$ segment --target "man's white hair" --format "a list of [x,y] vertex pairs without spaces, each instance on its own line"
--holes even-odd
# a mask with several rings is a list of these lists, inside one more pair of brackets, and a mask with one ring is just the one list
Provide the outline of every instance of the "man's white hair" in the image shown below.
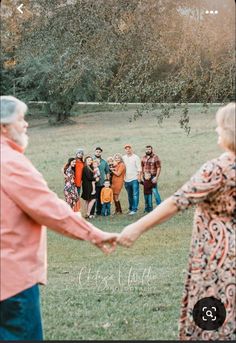
[[14,122],[17,116],[20,112],[26,113],[27,109],[28,109],[26,104],[18,99],[12,96],[1,96],[0,99],[0,113],[1,111],[0,122],[2,124],[9,124]]

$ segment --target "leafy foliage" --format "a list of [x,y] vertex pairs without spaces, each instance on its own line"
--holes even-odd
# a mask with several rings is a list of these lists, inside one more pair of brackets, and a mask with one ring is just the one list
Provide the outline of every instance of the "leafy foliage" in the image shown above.
[[[180,124],[189,132],[187,104],[193,102],[209,103],[214,102],[225,102],[234,99],[235,84],[234,47],[234,5],[232,0],[187,0],[174,1],[170,0],[128,0],[92,0],[66,1],[41,0],[28,3],[30,14],[34,13],[34,19],[29,14],[26,21],[20,23],[17,32],[17,43],[14,47],[17,64],[17,94],[31,100],[49,101],[48,112],[62,122],[66,119],[75,101],[125,102],[140,102],[148,104],[138,108],[133,120],[141,116],[143,111],[160,103],[171,104],[164,106],[159,122],[165,118],[177,104],[184,104],[182,118]],[[217,16],[206,15],[204,11],[214,5],[219,11]]]

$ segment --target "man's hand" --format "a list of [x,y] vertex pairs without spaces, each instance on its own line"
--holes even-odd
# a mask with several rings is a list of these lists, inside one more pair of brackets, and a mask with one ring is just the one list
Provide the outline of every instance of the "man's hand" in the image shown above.
[[126,226],[121,233],[117,241],[118,244],[123,246],[128,247],[132,246],[134,242],[138,239],[141,234],[139,226],[135,223],[132,224],[127,226]]
[[155,178],[152,178],[152,183],[156,184],[157,182],[157,177],[153,177]]
[[103,253],[107,254],[107,255],[115,251],[116,246],[117,242],[117,237],[118,239],[119,235],[118,233],[112,233],[104,232],[104,236],[102,241],[98,243],[95,242],[97,241],[92,241],[93,244],[103,251]]

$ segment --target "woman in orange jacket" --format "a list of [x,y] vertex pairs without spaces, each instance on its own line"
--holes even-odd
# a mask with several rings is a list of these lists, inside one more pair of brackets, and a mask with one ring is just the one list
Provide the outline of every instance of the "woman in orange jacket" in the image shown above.
[[112,179],[112,184],[111,189],[112,187],[113,192],[115,207],[115,213],[122,213],[122,210],[121,205],[119,200],[119,196],[124,183],[124,180],[126,169],[125,165],[122,158],[122,154],[116,153],[113,158],[114,160],[112,171],[113,174]]

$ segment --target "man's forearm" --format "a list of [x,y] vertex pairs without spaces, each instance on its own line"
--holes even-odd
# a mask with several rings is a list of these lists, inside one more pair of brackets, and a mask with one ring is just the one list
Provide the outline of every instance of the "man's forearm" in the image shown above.
[[157,170],[156,177],[158,180],[161,170],[161,168],[159,168]]

